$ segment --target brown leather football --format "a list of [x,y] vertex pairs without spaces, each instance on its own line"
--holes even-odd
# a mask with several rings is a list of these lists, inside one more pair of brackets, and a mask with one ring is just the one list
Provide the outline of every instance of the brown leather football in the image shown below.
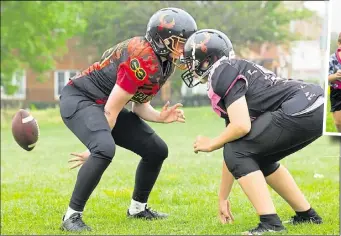
[[31,151],[35,146],[38,140],[39,134],[39,129],[38,124],[34,117],[27,111],[23,109],[20,109],[15,115],[13,119],[12,120],[12,133],[15,140],[21,147],[27,151]]

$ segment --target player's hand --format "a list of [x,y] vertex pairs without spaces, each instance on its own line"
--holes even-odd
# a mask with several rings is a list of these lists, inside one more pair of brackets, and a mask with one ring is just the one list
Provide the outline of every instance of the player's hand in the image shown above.
[[211,146],[211,139],[207,137],[199,135],[200,136],[197,136],[195,141],[193,145],[194,151],[195,153],[202,152],[210,152],[212,151]]
[[221,223],[224,224],[229,223],[229,224],[233,223],[234,219],[233,215],[230,208],[230,204],[229,200],[219,200],[219,205],[218,216],[220,220]]
[[168,101],[163,107],[160,113],[160,121],[164,123],[168,123],[177,122],[185,123],[185,120],[184,111],[177,108],[184,106],[180,103],[178,103],[171,107],[169,107],[170,102]]
[[73,169],[77,167],[82,165],[89,157],[90,156],[90,152],[87,150],[81,153],[73,153],[69,154],[76,157],[71,158],[68,162],[70,163],[73,162],[77,162],[71,166],[70,169]]
[[339,78],[341,78],[341,70],[338,70],[336,73],[336,77]]

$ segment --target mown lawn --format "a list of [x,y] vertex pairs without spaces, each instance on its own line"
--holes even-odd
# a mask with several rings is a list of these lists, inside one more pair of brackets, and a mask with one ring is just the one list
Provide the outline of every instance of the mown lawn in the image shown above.
[[[114,159],[88,203],[84,213],[84,220],[94,229],[90,234],[144,234],[237,234],[257,225],[258,219],[254,210],[239,186],[235,184],[231,198],[232,208],[235,218],[235,223],[231,225],[221,225],[217,218],[217,195],[221,172],[222,154],[221,150],[208,154],[195,155],[192,151],[192,144],[195,137],[199,133],[213,137],[224,127],[224,122],[213,113],[210,108],[185,108],[187,123],[166,125],[158,124],[150,124],[168,144],[170,152],[150,199],[149,203],[152,208],[171,214],[167,220],[150,222],[138,220],[130,220],[126,218],[126,210],[129,205],[134,184],[134,176],[139,157],[125,150],[119,148]],[[85,150],[83,146],[62,123],[58,115],[58,108],[44,111],[31,111],[39,122],[41,131],[39,143],[32,152],[26,152],[17,145],[12,137],[10,126],[11,110],[2,116],[1,137],[1,234],[68,234],[59,230],[61,218],[67,207],[77,174],[77,170],[68,170],[69,152]],[[314,143],[284,160],[282,162],[291,172],[313,206],[324,219],[325,224],[317,225],[287,226],[289,234],[339,234],[339,143],[331,141],[329,137],[322,137]],[[271,192],[281,219],[286,221],[294,212],[276,193]]]

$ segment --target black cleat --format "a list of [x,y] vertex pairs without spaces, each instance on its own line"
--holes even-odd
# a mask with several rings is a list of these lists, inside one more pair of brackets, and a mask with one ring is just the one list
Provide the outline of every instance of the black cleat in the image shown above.
[[289,221],[287,221],[283,223],[287,223],[295,225],[306,223],[318,224],[322,224],[323,222],[322,218],[318,215],[313,216],[309,217],[305,217],[297,215],[296,215],[292,217],[291,218]]
[[243,232],[242,235],[261,235],[268,232],[269,233],[279,232],[283,232],[286,231],[285,227],[281,225],[282,226],[275,226],[262,223],[259,223],[257,227],[246,232]]
[[64,219],[65,215],[63,218],[63,222],[61,226],[61,230],[68,231],[76,232],[85,231],[91,231],[91,228],[88,226],[83,222],[81,213],[76,213],[78,212],[71,214],[70,218],[64,221]]
[[163,219],[168,217],[168,214],[157,212],[152,210],[146,206],[145,210],[140,212],[136,214],[130,214],[128,209],[127,213],[127,217],[130,218],[136,218],[150,220],[159,219]]

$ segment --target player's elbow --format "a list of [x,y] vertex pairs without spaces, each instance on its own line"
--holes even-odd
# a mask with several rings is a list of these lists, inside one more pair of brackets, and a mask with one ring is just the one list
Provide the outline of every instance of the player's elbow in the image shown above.
[[248,134],[251,130],[251,122],[236,122],[235,121],[234,126],[238,134],[242,137]]

